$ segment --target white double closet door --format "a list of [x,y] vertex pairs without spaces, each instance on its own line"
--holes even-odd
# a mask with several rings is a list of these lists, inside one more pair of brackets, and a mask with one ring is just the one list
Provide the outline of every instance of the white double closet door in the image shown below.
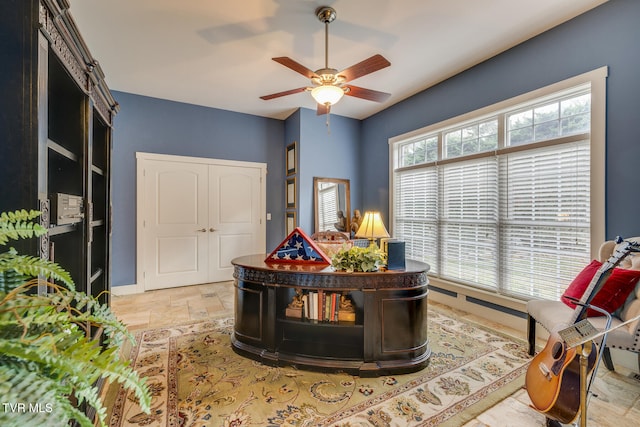
[[230,280],[233,273],[232,259],[239,256],[265,252],[266,242],[265,205],[265,181],[266,165],[261,163],[243,162],[137,153],[138,181],[138,284],[144,283],[144,289],[148,290]]

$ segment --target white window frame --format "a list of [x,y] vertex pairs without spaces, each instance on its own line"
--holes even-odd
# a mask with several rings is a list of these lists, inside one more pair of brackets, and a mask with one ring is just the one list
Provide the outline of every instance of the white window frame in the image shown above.
[[[605,209],[606,125],[606,80],[609,68],[605,66],[594,70],[477,110],[400,135],[388,139],[389,149],[389,219],[390,231],[393,236],[395,196],[394,170],[398,167],[399,156],[397,151],[401,145],[409,140],[432,134],[437,131],[480,120],[491,115],[495,115],[506,110],[511,110],[522,104],[528,103],[585,84],[590,84],[591,96],[590,168],[590,250],[592,258],[597,258],[599,248],[605,237]],[[437,283],[450,290],[469,289],[469,286],[437,278]],[[486,294],[488,291],[471,288],[475,292]]]

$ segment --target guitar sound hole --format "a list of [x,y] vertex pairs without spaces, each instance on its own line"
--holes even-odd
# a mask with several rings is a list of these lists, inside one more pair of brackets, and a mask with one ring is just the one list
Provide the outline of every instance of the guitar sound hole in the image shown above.
[[556,342],[553,346],[552,351],[551,353],[553,358],[557,360],[558,359],[562,356],[564,348],[563,344],[560,342]]

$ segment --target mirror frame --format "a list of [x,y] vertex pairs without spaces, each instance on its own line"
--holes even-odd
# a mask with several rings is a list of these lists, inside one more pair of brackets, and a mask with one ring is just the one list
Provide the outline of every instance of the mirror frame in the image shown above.
[[350,179],[331,178],[319,177],[313,177],[314,203],[314,232],[316,233],[324,231],[319,229],[318,199],[318,183],[329,182],[345,185],[345,223],[346,224],[345,233],[350,233],[350,222],[351,218],[350,205]]

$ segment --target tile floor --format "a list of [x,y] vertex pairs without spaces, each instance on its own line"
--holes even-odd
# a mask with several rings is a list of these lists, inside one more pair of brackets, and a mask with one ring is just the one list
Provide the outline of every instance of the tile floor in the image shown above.
[[[234,291],[232,282],[216,283],[152,291],[141,294],[112,297],[112,309],[121,320],[132,330],[150,328],[208,318],[229,317],[233,315],[234,303]],[[623,367],[616,366],[616,372],[609,372],[602,366],[592,389],[598,396],[590,398],[587,425],[593,427],[636,427],[640,425],[640,380],[633,378],[633,373]],[[522,389],[502,401],[462,427],[531,427],[544,425],[544,417],[529,407],[530,403],[526,390]],[[440,307],[454,311],[456,315],[495,328],[519,338],[525,339],[525,331],[511,330],[478,317],[446,307]]]

